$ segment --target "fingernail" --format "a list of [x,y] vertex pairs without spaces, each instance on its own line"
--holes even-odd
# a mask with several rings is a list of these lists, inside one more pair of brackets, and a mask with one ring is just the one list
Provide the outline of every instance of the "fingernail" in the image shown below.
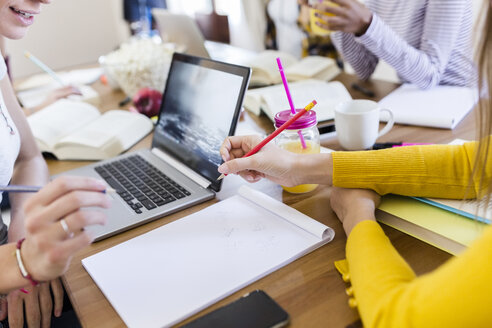
[[61,315],[61,310],[56,310],[55,313],[55,317],[60,317]]
[[218,167],[218,171],[219,173],[223,173],[225,174],[229,173],[227,169],[226,165],[223,164]]
[[246,176],[246,180],[250,182],[253,182],[255,180],[254,177],[250,176]]

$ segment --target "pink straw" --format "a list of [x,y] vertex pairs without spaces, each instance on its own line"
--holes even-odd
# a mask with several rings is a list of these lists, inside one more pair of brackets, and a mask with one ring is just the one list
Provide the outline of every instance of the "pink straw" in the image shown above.
[[[277,57],[277,62],[279,70],[282,80],[287,97],[290,107],[292,115],[295,115],[296,113],[295,107],[290,93],[286,77],[285,76],[283,68],[280,57]],[[298,132],[303,150],[304,149],[308,148],[307,147],[306,143],[300,130]]]

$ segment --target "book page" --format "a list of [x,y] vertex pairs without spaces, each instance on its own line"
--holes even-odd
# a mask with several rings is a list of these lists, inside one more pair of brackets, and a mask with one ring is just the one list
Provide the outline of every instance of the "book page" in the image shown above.
[[331,58],[318,56],[309,56],[302,59],[298,62],[292,65],[285,69],[285,73],[290,82],[292,77],[296,77],[298,80],[301,76],[306,79],[308,78],[312,78],[318,74],[322,71],[328,69],[333,66],[337,66],[335,60]]
[[52,151],[58,140],[67,135],[77,130],[100,116],[99,110],[91,105],[82,102],[78,102],[64,99],[61,99],[40,111],[30,115],[27,119],[35,138],[43,143],[44,147],[40,144],[41,151]]
[[[453,129],[475,105],[478,98],[476,90],[464,87],[448,86],[439,86],[426,90],[421,90],[416,86],[409,84],[404,84],[384,98],[379,103],[381,107],[390,109],[394,115],[395,123],[426,126],[449,129]],[[383,112],[382,119],[387,121],[388,115]]]
[[153,125],[150,119],[140,114],[130,112],[123,110],[112,110],[105,113],[97,119],[73,133],[61,139],[55,147],[59,158],[74,158],[70,156],[70,152],[79,147],[77,159],[97,159],[89,153],[102,148],[106,153],[105,158],[109,158],[117,155],[130,147],[146,135],[152,130]]
[[271,50],[267,50],[262,52],[248,64],[253,69],[251,78],[251,82],[255,82],[257,76],[266,76],[268,79],[267,83],[281,83],[281,79],[276,59],[278,57],[281,59],[284,70],[288,67],[294,64],[298,61],[295,57],[287,53]]
[[188,317],[327,242],[321,239],[257,204],[240,196],[236,195],[197,212],[82,260],[83,265],[128,327],[167,327],[178,323]]
[[[17,96],[21,104],[26,108],[30,108],[35,107],[41,104],[51,92],[62,87],[57,83],[50,83],[52,84],[45,85],[41,87],[18,92]],[[78,85],[77,88],[81,91],[82,95],[70,95],[68,99],[76,101],[83,101],[98,107],[100,100],[98,93],[94,89],[89,86],[83,85]]]
[[[315,99],[318,103],[313,109],[317,114],[317,118],[319,122],[329,120],[334,118],[334,109],[340,103],[351,99],[351,96],[343,84],[337,81],[327,82],[316,80],[306,80],[297,82],[290,83],[289,86],[293,101],[297,108],[302,108]],[[289,104],[284,90],[282,86],[278,86],[265,89],[262,97],[263,99],[262,108],[267,115],[273,122],[274,114],[280,111],[290,109]]]

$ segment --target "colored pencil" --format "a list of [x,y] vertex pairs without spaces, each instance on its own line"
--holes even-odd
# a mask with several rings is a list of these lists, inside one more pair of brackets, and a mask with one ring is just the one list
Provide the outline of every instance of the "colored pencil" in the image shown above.
[[40,60],[29,52],[25,50],[24,55],[29,59],[35,64],[48,74],[56,81],[62,86],[66,86],[66,83],[50,68]]

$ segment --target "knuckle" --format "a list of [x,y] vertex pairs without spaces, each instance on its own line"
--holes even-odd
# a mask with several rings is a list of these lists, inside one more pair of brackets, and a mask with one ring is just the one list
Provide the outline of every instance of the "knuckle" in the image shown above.
[[70,195],[69,199],[69,203],[74,206],[78,208],[82,207],[84,203],[84,199],[83,195],[79,192],[72,192]]
[[60,177],[55,180],[56,186],[59,189],[65,192],[69,191],[71,188],[71,181],[70,177],[66,176],[61,176],[63,177]]

